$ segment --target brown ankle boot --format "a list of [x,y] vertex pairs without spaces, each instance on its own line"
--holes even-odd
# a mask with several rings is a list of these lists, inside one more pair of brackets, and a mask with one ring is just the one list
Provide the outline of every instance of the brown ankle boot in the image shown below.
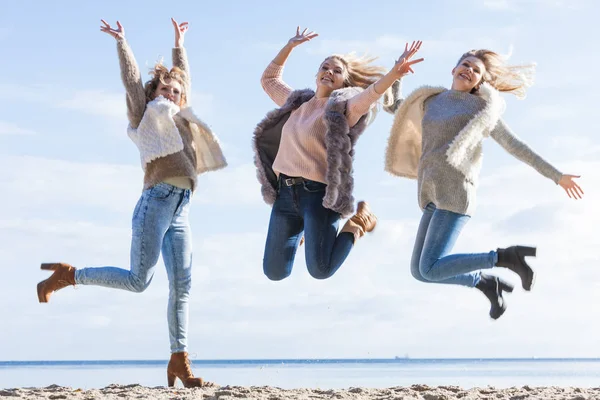
[[198,377],[198,378],[193,375],[187,352],[179,352],[177,353],[172,353],[167,369],[168,386],[173,387],[175,383],[175,378],[179,378],[186,388],[193,387],[200,387],[205,386],[203,379]]
[[362,200],[358,205],[356,214],[349,219],[340,232],[348,232],[353,233],[355,238],[354,243],[367,232],[371,232],[375,229],[377,222],[377,218],[371,211],[368,204]]
[[62,263],[45,263],[41,265],[41,270],[47,270],[54,271],[52,275],[47,279],[38,283],[37,288],[38,299],[40,303],[47,303],[52,293],[68,286],[75,285],[75,268],[68,264]]

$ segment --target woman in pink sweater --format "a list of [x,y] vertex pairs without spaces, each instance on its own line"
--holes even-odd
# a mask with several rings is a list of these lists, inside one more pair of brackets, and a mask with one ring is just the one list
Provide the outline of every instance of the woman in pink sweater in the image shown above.
[[280,108],[271,112],[258,125],[254,134],[255,162],[265,201],[273,205],[263,262],[264,273],[270,280],[281,280],[290,275],[296,251],[304,232],[306,243],[306,260],[309,273],[316,279],[328,279],[338,270],[359,238],[376,227],[377,219],[365,202],[359,202],[357,211],[337,234],[340,218],[352,215],[354,210],[352,164],[355,142],[376,112],[375,103],[396,80],[412,72],[411,66],[423,59],[409,61],[419,49],[422,42],[413,42],[386,75],[383,68],[370,65],[373,59],[359,58],[352,55],[331,55],[321,63],[316,76],[316,92],[308,89],[295,91],[282,80],[283,67],[292,50],[297,46],[318,36],[315,32],[302,31],[298,28],[295,36],[291,38],[266,69],[261,80],[262,88]]

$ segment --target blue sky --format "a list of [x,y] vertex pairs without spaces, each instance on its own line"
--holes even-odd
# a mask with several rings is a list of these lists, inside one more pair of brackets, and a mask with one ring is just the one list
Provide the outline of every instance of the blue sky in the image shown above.
[[[600,4],[592,0],[483,0],[408,2],[401,1],[359,2],[261,2],[179,2],[172,12],[161,2],[4,2],[0,16],[0,47],[4,56],[4,72],[0,82],[0,188],[0,249],[3,289],[0,293],[0,360],[77,359],[148,359],[169,357],[166,321],[167,283],[162,260],[150,288],[143,295],[84,286],[60,291],[47,306],[38,304],[34,286],[48,275],[38,270],[40,262],[65,261],[78,267],[110,265],[128,267],[131,213],[139,195],[143,177],[136,148],[126,135],[125,105],[114,40],[99,31],[100,17],[112,23],[120,19],[143,73],[162,55],[169,65],[173,34],[170,17],[191,22],[186,42],[192,68],[195,112],[218,132],[230,164],[226,170],[202,176],[193,201],[194,267],[189,350],[196,358],[390,357],[407,354],[413,357],[571,357],[600,356],[599,322],[600,282],[598,247],[600,164],[600,142],[596,120],[599,85],[597,78]],[[476,290],[418,283],[409,274],[409,260],[420,213],[416,200],[416,182],[391,177],[383,171],[383,153],[393,117],[382,112],[358,142],[355,166],[356,198],[369,200],[381,223],[375,233],[360,241],[344,266],[331,280],[317,281],[309,277],[301,253],[290,278],[282,282],[270,282],[262,275],[262,256],[270,208],[261,199],[252,161],[251,137],[254,126],[274,105],[259,86],[260,74],[282,45],[293,35],[297,24],[316,30],[321,36],[295,50],[287,65],[284,78],[294,88],[313,87],[315,70],[326,55],[351,51],[379,56],[379,63],[390,67],[408,40],[421,39],[423,61],[404,82],[404,94],[421,85],[450,85],[450,71],[462,52],[483,46],[510,56],[512,62],[538,64],[536,83],[523,102],[506,95],[508,108],[504,118],[516,133],[563,172],[581,174],[586,199],[574,202],[554,184],[511,157],[491,140],[486,143],[478,209],[457,243],[456,252],[483,252],[517,243],[538,245],[537,284],[531,294],[517,288],[507,299],[510,308],[499,321],[489,321],[487,300]],[[513,275],[501,274],[517,284]]]

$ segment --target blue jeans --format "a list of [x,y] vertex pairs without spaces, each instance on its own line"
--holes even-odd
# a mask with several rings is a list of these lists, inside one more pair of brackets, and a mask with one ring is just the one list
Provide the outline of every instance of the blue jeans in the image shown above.
[[191,229],[188,220],[191,195],[191,190],[183,189],[164,183],[159,183],[151,188],[144,190],[134,210],[132,222],[132,239],[130,257],[130,270],[110,267],[76,269],[75,276],[76,284],[87,285],[94,285],[125,290],[138,293],[143,292],[151,282],[161,249],[169,281],[169,296],[167,316],[171,348],[171,353],[187,351],[188,305],[191,285],[192,245]]
[[338,235],[339,222],[341,217],[339,213],[323,207],[322,203],[326,187],[323,183],[308,180],[288,187],[284,182],[285,176],[281,175],[279,181],[279,188],[278,195],[272,209],[265,248],[263,263],[263,269],[266,276],[271,280],[277,281],[288,277],[291,273],[296,252],[303,232],[305,239],[305,250],[307,267],[311,276],[317,279],[326,279],[332,276],[340,267],[351,251],[354,243],[354,235],[348,232],[344,232]]
[[414,278],[423,282],[433,282],[445,284],[454,284],[473,287],[479,282],[481,274],[479,270],[494,267],[497,261],[497,255],[494,250],[488,253],[466,254],[457,254],[449,255],[462,229],[471,217],[449,211],[437,209],[434,203],[429,203],[424,210],[418,230],[411,262],[411,272]]

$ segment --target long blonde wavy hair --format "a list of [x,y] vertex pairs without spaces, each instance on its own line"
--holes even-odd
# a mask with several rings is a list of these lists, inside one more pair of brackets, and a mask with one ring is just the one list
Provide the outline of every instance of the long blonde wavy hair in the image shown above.
[[180,83],[182,89],[181,96],[181,102],[180,106],[183,106],[187,104],[186,81],[186,73],[177,67],[174,67],[170,70],[159,61],[149,73],[153,77],[145,83],[144,88],[147,103],[151,101],[155,98],[155,93],[159,83],[167,84],[167,81],[174,80]]
[[[359,87],[366,89],[372,84],[378,81],[388,71],[383,67],[370,64],[378,58],[376,57],[358,56],[353,52],[352,53],[342,54],[334,54],[326,58],[321,64],[328,60],[333,59],[339,60],[345,66],[344,77],[344,87]],[[368,123],[371,123],[375,118],[378,111],[377,107],[373,107],[369,114]]]
[[458,66],[466,57],[475,57],[482,61],[486,70],[481,82],[474,88],[475,92],[483,82],[486,82],[499,91],[504,92],[512,93],[519,99],[525,98],[527,88],[533,84],[535,73],[535,64],[519,65],[509,65],[504,57],[495,52],[486,49],[470,50],[463,54],[457,63]]

